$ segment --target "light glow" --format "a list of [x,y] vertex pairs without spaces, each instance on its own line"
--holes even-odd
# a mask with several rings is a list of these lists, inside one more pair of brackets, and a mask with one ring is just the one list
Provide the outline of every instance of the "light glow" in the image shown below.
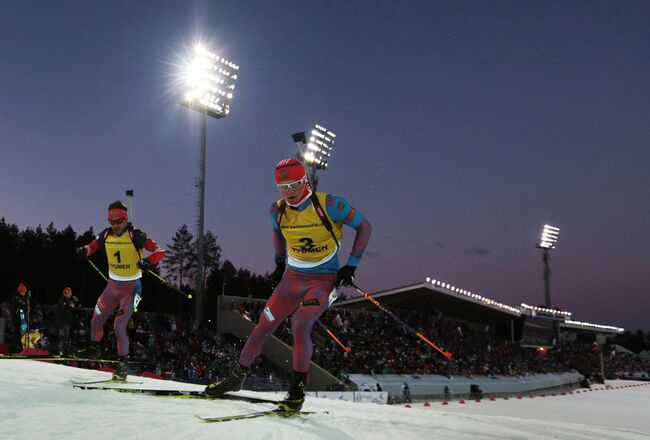
[[479,302],[481,302],[491,306],[494,306],[510,312],[517,313],[521,313],[521,311],[517,308],[512,307],[471,292],[467,290],[455,287],[449,284],[433,278],[428,277],[424,280],[434,286],[439,286],[457,295],[467,297]]
[[571,312],[559,310],[551,308],[541,307],[535,306],[531,306],[527,304],[523,303],[521,303],[521,307],[528,310],[543,312],[552,314],[556,315],[571,316],[572,314]]
[[306,164],[314,167],[318,169],[325,169],[327,166],[327,161],[331,156],[334,140],[336,136],[333,132],[328,130],[320,124],[315,124],[311,131],[309,133],[309,137],[306,146],[306,150],[310,150],[302,153],[302,157]]
[[587,328],[613,331],[621,333],[625,330],[619,327],[595,324],[570,320],[572,313],[570,312],[550,308],[533,306],[521,302],[521,307],[517,308],[509,306],[464,289],[459,289],[438,279],[430,277],[426,277],[425,282],[434,286],[441,287],[458,296],[464,296],[470,298],[475,302],[482,303],[521,315],[524,310],[531,311],[539,311],[561,316],[566,319],[561,323]]
[[594,328],[599,329],[608,330],[612,330],[621,333],[625,331],[625,330],[626,329],[613,326],[602,325],[584,322],[568,320],[564,324],[569,324],[577,326]]
[[211,52],[202,44],[196,44],[192,53],[192,60],[185,66],[185,82],[184,89],[181,93],[181,104],[216,118],[222,118],[230,112],[230,102],[233,97],[239,66]]
[[554,249],[558,238],[560,229],[551,225],[545,224],[542,232],[540,241],[538,245],[539,248],[548,249]]

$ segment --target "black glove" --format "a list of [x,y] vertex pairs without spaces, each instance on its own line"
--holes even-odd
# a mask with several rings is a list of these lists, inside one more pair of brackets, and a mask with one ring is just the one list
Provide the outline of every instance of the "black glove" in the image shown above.
[[336,284],[335,282],[336,287],[340,287],[342,285],[346,287],[350,287],[354,281],[354,278],[356,267],[348,265],[345,265],[338,270],[336,278]]
[[139,269],[143,271],[148,271],[152,269],[152,265],[145,259],[141,259],[136,264]]
[[271,279],[274,285],[278,284],[282,278],[286,268],[286,262],[283,260],[276,260],[276,267],[274,271],[271,275]]
[[86,259],[87,257],[87,250],[85,246],[83,246],[76,249],[76,254],[79,259]]

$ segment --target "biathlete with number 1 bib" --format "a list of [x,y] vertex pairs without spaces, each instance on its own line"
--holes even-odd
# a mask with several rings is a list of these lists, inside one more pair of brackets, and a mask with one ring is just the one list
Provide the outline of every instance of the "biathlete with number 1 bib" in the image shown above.
[[[114,320],[114,328],[117,339],[117,348],[119,356],[117,370],[113,376],[114,380],[125,380],[128,373],[129,340],[126,330],[130,318],[142,297],[142,287],[141,282],[142,272],[150,269],[165,257],[166,251],[142,231],[133,227],[128,220],[127,207],[120,201],[115,201],[108,206],[108,220],[111,226],[103,231],[89,244],[80,248],[79,253],[84,257],[88,257],[100,250],[105,250],[108,261],[108,283],[96,303],[91,323],[90,344],[77,352],[78,357],[99,358],[101,354],[100,343],[103,336],[103,325],[116,308],[119,309]],[[143,259],[144,249],[152,254]]]

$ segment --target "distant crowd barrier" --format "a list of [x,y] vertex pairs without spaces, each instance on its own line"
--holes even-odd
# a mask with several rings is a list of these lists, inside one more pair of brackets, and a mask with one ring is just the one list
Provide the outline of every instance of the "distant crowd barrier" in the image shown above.
[[584,377],[576,371],[558,374],[532,374],[525,376],[496,376],[492,378],[484,376],[478,377],[430,375],[369,375],[349,374],[349,380],[354,382],[360,391],[375,391],[379,383],[382,390],[388,392],[389,396],[402,396],[402,385],[406,382],[409,386],[412,397],[423,396],[444,396],[445,385],[451,395],[469,395],[479,390],[484,394],[514,394],[578,384]]
[[[334,400],[341,400],[360,403],[369,403],[388,404],[388,392],[384,391],[309,391],[305,393],[308,397],[319,398]],[[283,398],[286,393],[282,392],[278,392],[277,395],[278,400]]]
[[324,398],[332,400],[340,400],[351,401],[361,403],[379,403],[384,404],[388,403],[388,392],[384,391],[379,392],[377,391],[322,391],[316,392],[308,392],[307,395],[318,398]]

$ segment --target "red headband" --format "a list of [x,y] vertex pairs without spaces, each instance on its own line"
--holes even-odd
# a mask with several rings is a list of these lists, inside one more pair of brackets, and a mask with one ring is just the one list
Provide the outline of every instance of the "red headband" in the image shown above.
[[124,219],[128,219],[126,210],[118,208],[112,208],[114,209],[109,209],[108,214],[108,220],[118,220],[124,218]]
[[276,183],[300,180],[306,176],[306,170],[303,164],[299,160],[292,158],[281,160],[276,166],[275,171],[275,179]]

